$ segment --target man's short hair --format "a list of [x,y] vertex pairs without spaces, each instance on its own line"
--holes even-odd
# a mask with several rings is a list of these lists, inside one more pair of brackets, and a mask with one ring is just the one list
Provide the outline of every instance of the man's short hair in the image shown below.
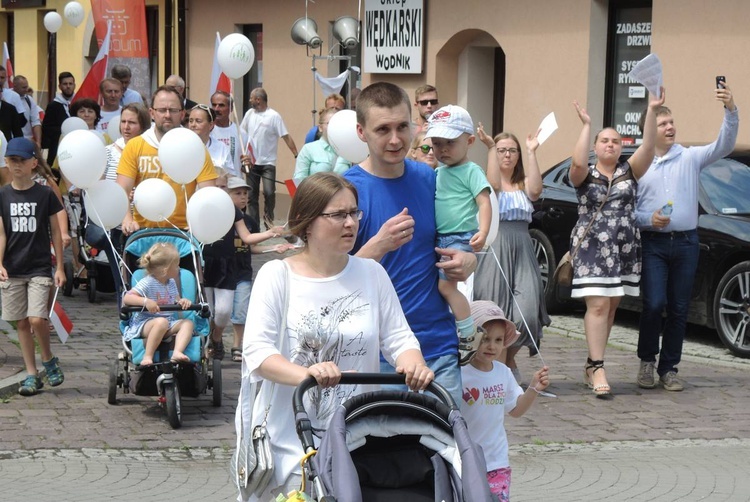
[[151,104],[152,109],[154,104],[155,99],[159,93],[170,93],[174,94],[177,98],[180,104],[180,109],[183,110],[183,97],[174,87],[170,86],[163,85],[158,87],[152,95]]
[[26,77],[22,75],[17,75],[13,77],[13,83],[14,87],[23,81],[27,81]]
[[[667,115],[672,115],[671,111],[667,106],[660,105],[655,108],[654,112],[656,117]],[[638,126],[642,134],[643,133],[648,107],[642,111],[638,122]]]
[[112,67],[111,72],[111,76],[116,79],[121,79],[125,78],[132,77],[131,69],[127,66],[121,64],[117,64]]
[[[173,74],[168,77],[165,82],[167,82],[171,79],[176,81],[176,85],[173,85],[174,87],[185,88],[185,82],[183,78],[178,75]],[[165,85],[171,85],[166,83],[165,83]]]
[[421,95],[428,93],[433,92],[437,93],[437,89],[433,86],[428,84],[426,84],[419,87],[415,90],[415,101],[417,101]]
[[340,94],[336,93],[332,93],[325,97],[324,103],[325,103],[330,100],[334,100],[341,103],[345,106],[346,106],[346,101],[344,97]]
[[73,78],[75,81],[75,79],[72,73],[67,71],[63,71],[65,72],[61,72],[58,76],[58,84],[62,83],[62,80],[69,78]]
[[0,65],[0,72],[6,72],[6,68],[4,66]]
[[259,87],[252,90],[251,95],[261,99],[263,102],[267,103],[268,101],[268,97],[266,92],[264,88]]
[[389,108],[395,108],[402,104],[405,104],[411,119],[411,111],[410,100],[405,90],[394,84],[386,82],[377,82],[364,88],[357,99],[356,111],[358,123],[363,126],[366,124],[366,116],[370,108],[374,107]]
[[232,96],[228,93],[224,91],[220,90],[219,90],[210,95],[212,100],[214,96],[219,95],[223,96],[223,97],[227,98],[230,109],[233,105],[233,101]]
[[118,80],[115,78],[105,78],[100,82],[99,87],[100,92],[103,93],[104,91],[104,87],[105,83],[108,83],[117,85],[121,87],[122,89],[122,83]]

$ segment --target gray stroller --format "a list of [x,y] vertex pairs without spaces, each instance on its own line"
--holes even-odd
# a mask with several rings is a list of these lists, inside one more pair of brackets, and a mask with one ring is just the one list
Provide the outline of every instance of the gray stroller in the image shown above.
[[[368,392],[349,399],[335,411],[328,428],[323,435],[317,452],[307,464],[303,474],[312,481],[314,498],[320,502],[346,501],[351,502],[437,502],[488,502],[498,500],[490,492],[486,477],[486,467],[482,450],[470,439],[466,423],[450,394],[435,382],[427,390],[440,398],[413,392],[383,391]],[[314,450],[313,428],[303,403],[303,394],[317,383],[311,376],[298,386],[293,396],[296,430],[306,454]],[[369,385],[404,384],[404,376],[391,374],[343,373],[340,385],[353,384]]]

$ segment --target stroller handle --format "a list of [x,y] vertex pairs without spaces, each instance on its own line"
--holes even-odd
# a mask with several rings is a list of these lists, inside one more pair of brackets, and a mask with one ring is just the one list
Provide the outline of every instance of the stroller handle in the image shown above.
[[[405,385],[405,374],[344,372],[342,374],[339,385]],[[306,391],[313,387],[317,386],[317,382],[314,377],[309,376],[298,385],[295,390],[293,396],[293,407],[295,415],[299,413],[305,413],[303,401],[303,397]],[[436,395],[443,403],[449,407],[451,411],[458,410],[458,406],[449,392],[441,385],[434,381],[427,386],[426,390]]]
[[[177,311],[181,312],[186,311],[194,311],[199,313],[200,317],[206,318],[210,318],[210,308],[208,303],[195,303],[184,309],[178,304],[158,305],[161,312],[172,312]],[[120,309],[120,316],[121,320],[128,320],[130,313],[145,311],[143,306],[127,306],[123,305]]]

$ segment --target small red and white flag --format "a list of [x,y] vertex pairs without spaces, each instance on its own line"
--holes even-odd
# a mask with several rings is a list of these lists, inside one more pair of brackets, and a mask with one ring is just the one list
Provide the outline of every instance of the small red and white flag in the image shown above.
[[217,53],[221,40],[219,32],[216,32],[216,38],[214,56],[212,70],[211,74],[209,102],[212,95],[217,91],[222,91],[231,94],[231,80],[222,72],[218,62]]
[[3,42],[3,60],[2,65],[6,70],[7,74],[7,78],[4,85],[4,88],[9,88],[9,84],[12,83],[14,75],[12,64],[10,59],[8,46],[7,42]]
[[106,77],[108,64],[110,45],[112,22],[108,21],[107,33],[103,41],[99,51],[93,64],[78,90],[72,100],[73,103],[78,99],[89,98],[99,102],[99,84]]
[[74,327],[72,322],[60,304],[61,303],[55,302],[51,311],[49,318],[61,342],[65,344]]

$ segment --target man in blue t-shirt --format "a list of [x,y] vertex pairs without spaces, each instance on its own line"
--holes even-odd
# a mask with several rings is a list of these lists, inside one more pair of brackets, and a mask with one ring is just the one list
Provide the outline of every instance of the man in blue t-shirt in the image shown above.
[[[395,85],[379,81],[362,90],[357,102],[358,136],[368,144],[369,157],[359,165],[352,166],[344,175],[358,190],[360,207],[364,212],[354,250],[357,256],[372,258],[380,262],[391,278],[410,326],[419,340],[426,363],[435,373],[436,381],[447,388],[458,403],[461,398],[461,385],[458,361],[458,339],[455,320],[438,290],[438,269],[442,269],[450,280],[464,281],[477,266],[474,254],[452,249],[436,250],[435,198],[436,174],[428,165],[405,159],[411,143],[411,105],[407,92]],[[382,371],[393,372],[392,368],[381,359]]]

